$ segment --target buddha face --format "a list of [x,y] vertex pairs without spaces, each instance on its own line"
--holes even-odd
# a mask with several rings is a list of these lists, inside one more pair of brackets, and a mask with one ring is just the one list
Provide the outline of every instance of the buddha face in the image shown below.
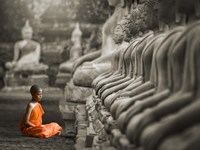
[[120,0],[108,0],[108,2],[109,6],[113,6],[114,7],[120,3]]
[[148,29],[156,29],[154,28],[158,27],[158,18],[156,14],[158,14],[156,12],[157,10],[153,8],[150,8],[150,7],[146,5],[145,8],[146,12],[144,14],[144,20],[146,23]]
[[28,28],[27,29],[23,29],[22,32],[22,38],[25,39],[32,39],[32,30]]
[[133,36],[137,34],[138,34],[139,30],[138,32],[138,20],[132,20],[130,24],[129,25],[130,34]]
[[140,17],[142,18],[138,18],[137,24],[138,28],[139,31],[143,32],[147,30],[147,26],[145,22],[144,18]]
[[114,29],[113,40],[114,40],[116,44],[118,44],[122,43],[122,42],[124,38],[124,34],[123,29],[121,25],[117,25]]

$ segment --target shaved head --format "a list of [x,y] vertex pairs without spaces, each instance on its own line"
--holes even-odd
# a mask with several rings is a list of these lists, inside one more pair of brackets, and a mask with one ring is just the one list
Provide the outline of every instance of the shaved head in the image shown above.
[[40,91],[42,91],[42,88],[37,85],[33,85],[32,87],[31,85],[30,92],[32,95]]

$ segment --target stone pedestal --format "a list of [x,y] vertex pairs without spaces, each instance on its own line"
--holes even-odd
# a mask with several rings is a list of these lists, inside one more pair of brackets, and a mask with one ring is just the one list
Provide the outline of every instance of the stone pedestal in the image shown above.
[[56,83],[55,83],[58,87],[63,88],[65,88],[67,82],[69,82],[72,76],[70,73],[63,73],[59,72],[56,77]]
[[63,130],[63,135],[66,136],[75,136],[76,134],[76,128],[75,119],[76,121],[75,116],[75,114],[76,104],[68,102],[64,101],[66,100],[61,99],[59,104],[59,108],[62,115],[63,121],[64,119],[65,126]]
[[41,86],[39,87],[45,88],[43,87],[48,87],[49,85],[49,79],[47,75],[43,74],[35,74],[31,75],[27,74],[21,74],[17,75],[6,73],[5,78],[4,77],[5,86],[11,87],[26,86],[30,86],[34,84],[37,84]]
[[65,87],[64,94],[64,99],[69,102],[77,103],[81,104],[85,104],[87,99],[88,99],[88,98],[92,93],[92,89],[90,88],[88,88],[76,86],[73,83],[73,79],[71,79],[70,82],[67,83]]

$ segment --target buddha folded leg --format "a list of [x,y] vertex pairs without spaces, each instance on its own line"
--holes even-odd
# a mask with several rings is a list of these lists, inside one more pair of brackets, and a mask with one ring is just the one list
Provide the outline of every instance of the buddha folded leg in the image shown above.
[[181,133],[179,134],[175,134],[171,136],[167,137],[159,144],[158,149],[161,150],[174,150],[176,147],[176,150],[198,150],[200,146],[200,125],[198,124],[186,129]]
[[[164,138],[167,134],[172,134],[172,132],[176,132],[175,128],[178,131],[182,130],[182,129],[194,124],[197,122],[199,122],[198,117],[199,119],[198,114],[199,109],[198,108],[200,104],[199,100],[198,98],[195,102],[193,99],[195,99],[194,96],[199,97],[199,73],[197,68],[199,63],[199,58],[198,60],[199,54],[199,47],[198,36],[199,30],[198,21],[197,24],[192,25],[192,29],[190,25],[187,31],[189,31],[188,36],[188,43],[186,44],[190,45],[190,46],[187,52],[187,59],[185,66],[185,70],[184,75],[185,73],[182,90],[179,94],[181,94],[180,95],[186,92],[186,93],[189,97],[187,101],[187,99],[182,99],[178,105],[176,100],[175,107],[173,104],[172,110],[177,109],[177,105],[178,107],[178,111],[181,107],[182,109],[176,114],[170,116],[173,116],[166,119],[165,120],[165,121],[157,125],[158,131],[161,131],[159,135],[160,139]],[[158,143],[158,139],[154,139],[153,143],[149,144],[150,139],[149,138],[153,136],[151,129],[148,134],[148,136],[143,136],[144,138],[140,140],[145,141],[142,143],[148,143],[149,146],[152,147],[152,145],[156,145]],[[187,107],[188,103],[193,103],[188,106]],[[177,124],[180,125],[178,129]],[[184,117],[185,118],[180,118],[180,117]],[[181,119],[185,119],[184,121]],[[178,96],[181,97],[183,96]],[[180,103],[182,102],[183,104]]]
[[109,110],[111,106],[117,98],[121,97],[126,96],[125,92],[129,90],[129,88],[133,89],[131,88],[135,88],[143,83],[142,82],[141,80],[136,80],[138,79],[134,80],[134,84],[132,84],[130,88],[130,86],[128,86],[125,88],[109,95],[110,96],[107,96],[103,102],[106,108]]
[[[138,43],[137,47],[134,48],[136,48],[135,51],[137,48],[137,54],[139,58],[141,58],[141,54],[143,50],[144,46],[145,46],[148,39],[149,38],[153,35],[152,34],[148,34],[144,36],[142,40]],[[105,98],[105,97],[109,95],[111,93],[116,90],[118,90],[127,86],[127,84],[131,83],[130,82],[129,78],[127,77],[128,80],[124,80],[127,81],[125,84],[117,86],[118,87],[113,87],[113,89],[109,90],[107,88],[108,93],[107,91],[102,97],[104,100]],[[140,61],[138,61],[138,68],[140,68],[140,64],[139,66],[140,62],[139,64]],[[125,62],[125,67],[126,65],[126,60]],[[124,82],[123,79],[122,81]]]
[[92,85],[93,89],[97,90],[96,89],[96,88],[99,82],[105,79],[110,77],[113,73],[112,71],[108,71],[104,73],[102,73],[93,80]]
[[[155,37],[154,38],[148,45],[145,49],[146,49],[143,53],[144,60],[142,61],[146,62],[144,66],[144,67],[148,67],[152,68],[148,65],[147,65],[148,63],[147,62],[151,60],[149,56],[150,54],[152,57],[152,51],[154,48],[154,44],[160,44],[158,43],[162,42],[162,40],[164,37],[164,35],[159,35]],[[131,105],[129,104],[132,102],[127,103],[127,105],[123,105],[120,110],[119,108],[118,110],[118,114],[121,114],[119,113],[127,108],[125,107],[130,107]],[[149,74],[150,76],[150,71],[148,71],[146,70],[150,68],[146,68],[144,72],[144,74]],[[152,90],[149,90],[149,92],[148,91],[146,92],[147,96],[147,97],[151,95],[152,94],[148,95],[148,94],[152,92],[150,92]],[[146,77],[145,77],[146,80],[149,80],[149,76],[148,78]],[[136,99],[132,101],[133,104]],[[144,97],[145,95],[145,93],[141,93],[143,94]]]
[[134,96],[133,99],[132,97],[130,101],[126,102],[119,106],[117,110],[116,111],[116,115],[115,113],[116,118],[118,118],[122,112],[126,110],[132,105],[134,105],[134,103],[138,100],[144,99],[149,97],[153,95],[155,93],[155,89],[150,89],[152,90],[149,90],[137,95],[138,96]]
[[[118,85],[112,87],[108,89],[104,92],[102,94],[102,100],[105,100],[107,96],[109,96],[111,94],[120,90],[122,90],[127,87],[130,83],[130,77],[128,77],[127,76],[126,81],[125,80],[123,84],[123,82],[118,84]],[[133,78],[132,80],[134,80]]]
[[144,149],[149,150],[155,150],[158,145],[162,140],[168,136],[182,131],[189,127],[190,127],[200,122],[200,101],[198,100],[196,101],[195,101],[191,104],[180,110],[180,111],[175,114],[170,115],[155,123],[145,128],[142,134],[140,139],[141,143],[144,147]]
[[[149,98],[148,98],[145,100],[141,101],[139,100],[135,102],[135,104],[130,107],[127,111],[122,112],[117,120],[118,126],[122,133],[120,134],[125,133],[127,125],[132,117],[141,112],[146,108],[150,106],[151,106],[153,101],[150,101],[150,103],[148,103],[148,100],[155,99],[154,104],[157,104],[157,100],[159,101],[161,97],[157,95],[154,96]],[[167,93],[163,93],[166,97],[168,96],[169,92],[165,92]]]
[[155,91],[154,89],[151,90],[147,91],[143,93],[137,95],[131,98],[124,99],[123,97],[117,99],[113,105],[111,106],[110,111],[112,115],[116,120],[122,112],[126,110],[128,106],[138,100],[152,95]]
[[[143,84],[137,87],[134,89],[134,90],[127,92],[131,94],[127,97],[132,97],[131,96],[129,96],[132,95],[133,102],[136,102],[134,101],[140,99],[140,97],[143,98],[144,98],[144,97],[149,95],[149,93],[152,94],[154,93],[154,89],[153,91],[154,87],[153,84],[149,83],[151,82],[147,82]],[[121,105],[126,104],[122,102],[124,101],[122,101],[115,103],[115,102],[112,104],[110,108],[112,113],[113,113],[114,117],[115,115],[115,114],[119,105]],[[142,92],[148,92],[146,93],[142,94],[144,93]],[[136,96],[136,100],[135,98]]]
[[[105,93],[103,96],[103,98],[104,98],[114,91],[124,87],[129,83],[125,81],[130,81],[131,79],[128,74],[128,77],[127,74],[129,71],[128,72],[130,61],[130,55],[127,56],[127,54],[128,53],[130,54],[132,51],[132,46],[135,47],[137,47],[135,46],[139,44],[133,45],[132,44],[134,43],[131,43],[131,48],[126,51],[127,53],[126,53],[124,57],[124,59],[122,58],[120,59],[123,59],[123,61],[125,69],[123,70],[123,74],[125,74],[125,79],[123,76],[122,80],[116,82],[112,84],[112,87],[113,86],[121,83],[126,82],[126,85],[122,84],[124,85],[120,85],[117,87],[115,88],[114,86],[113,89],[110,91]],[[139,42],[141,44],[140,42],[142,42],[148,37],[152,35],[153,34],[149,34],[145,35],[143,39]],[[108,91],[108,89],[111,85],[109,85],[108,84],[100,90],[102,90],[102,92],[106,89]]]
[[142,112],[143,111],[147,108],[151,107],[155,105],[160,101],[167,98],[168,97],[170,92],[168,91],[170,90],[166,90],[162,92],[154,95],[152,97],[148,97],[142,100],[138,100],[125,111],[120,114],[117,120],[118,121],[118,125],[120,129],[124,134],[126,127],[126,126],[129,122],[131,118],[137,114]]
[[[108,75],[110,76],[105,76],[108,78],[102,78],[102,80],[97,83],[96,88],[95,88],[98,94],[99,96],[101,92],[105,89],[110,88],[108,87],[112,86],[113,83],[119,80],[124,78],[125,76],[124,74],[123,76],[121,69],[120,69],[122,64],[121,63],[118,59],[117,61],[113,62],[112,61],[112,65],[113,69],[112,69],[110,74]],[[123,46],[123,49],[118,49],[118,51],[124,50],[125,49],[126,51],[126,47]],[[115,67],[117,63],[118,67],[117,68]],[[114,56],[115,58],[115,54],[113,54]]]
[[124,78],[123,78],[111,83],[109,83],[103,86],[100,90],[100,94],[102,98],[102,99],[106,99],[105,98],[107,94],[104,94],[108,92],[110,88],[114,88],[113,87],[118,85],[131,79],[129,78],[131,77],[126,77]]
[[[97,83],[95,87],[96,91],[97,91],[96,94],[97,92],[100,96],[100,94],[99,90],[102,90],[102,88],[109,88],[107,87],[103,87],[105,86],[109,86],[106,84],[112,83],[119,80],[120,79],[124,78],[126,76],[122,74],[122,62],[121,62],[119,57],[121,56],[121,51],[126,51],[129,47],[127,44],[128,43],[122,43],[117,50],[118,51],[115,51],[113,55],[114,55],[114,57],[113,59],[115,59],[111,62],[112,66],[112,70],[111,68],[110,73],[106,73],[108,74],[100,77],[99,76],[95,79]],[[102,79],[101,81],[97,81],[101,79]],[[126,47],[128,46],[128,48]]]
[[103,91],[104,90],[110,87],[110,85],[111,87],[113,83],[117,82],[122,79],[125,78],[125,75],[123,74],[122,73],[120,70],[118,70],[116,71],[109,76],[109,77],[102,80],[98,82],[96,88],[95,88],[99,96]]
[[[129,116],[129,117],[124,118],[124,114],[122,117],[121,116],[119,122],[120,120],[119,127],[121,123],[123,128],[124,126],[124,124],[128,123],[127,120],[130,120],[130,117],[144,110],[145,108],[150,107],[155,105],[159,102],[166,98],[168,95],[169,97],[170,92],[166,83],[165,84],[163,83],[159,88],[157,92],[158,93],[153,96],[146,99],[144,99],[139,103],[140,104],[135,106],[133,105],[134,106],[131,105],[129,106],[130,108],[128,112],[130,112],[126,115]],[[179,33],[181,30],[178,28],[174,30],[169,34],[168,35],[163,41],[167,41],[165,40],[167,39],[172,35],[174,35],[174,33]],[[166,85],[166,89],[163,89],[163,85]],[[166,49],[166,47],[164,44],[163,47],[164,45]],[[125,118],[126,121],[124,121]],[[164,91],[161,91],[162,90]]]
[[[148,109],[148,113],[141,114],[140,117],[135,117],[138,119],[135,119],[135,123],[133,123],[132,128],[133,132],[135,129],[135,132],[133,136],[133,140],[138,144],[138,141],[141,133],[143,129],[151,123],[155,121],[156,119],[160,119],[160,117],[161,117],[174,112],[175,111],[177,111],[189,103],[192,97],[191,92],[185,94],[184,92],[180,93],[177,93],[173,95],[173,96],[162,102],[157,106],[153,107],[155,108]],[[181,73],[181,68],[183,72],[183,66],[182,64],[183,60],[181,57],[183,54],[183,57],[185,53],[184,52],[185,49],[179,49],[184,45],[180,45],[186,40],[184,39],[179,38],[180,42],[177,49],[174,50],[173,53],[174,58],[178,58],[180,59],[176,59],[176,63],[174,63],[174,65],[179,66],[179,70]],[[181,88],[181,83],[182,82],[177,82],[176,86],[176,90]],[[177,74],[176,76],[175,74],[177,71],[174,72],[174,77],[177,78]],[[159,111],[154,111],[159,108],[160,107],[160,108]],[[181,55],[181,56],[179,56],[180,52],[182,52]],[[179,79],[178,81],[180,80],[180,76]],[[175,68],[175,67],[173,68],[174,70]],[[186,90],[185,92],[187,92]],[[163,106],[161,107],[159,106]]]
[[98,82],[95,88],[97,94],[100,95],[100,91],[102,87],[108,83],[117,81],[118,80],[124,77],[120,74],[122,73],[114,72],[116,73],[112,74],[108,77]]
[[183,94],[178,95],[180,96],[175,95],[174,97],[171,97],[158,104],[157,106],[150,108],[148,108],[141,113],[135,116],[132,116],[132,118],[129,123],[127,127],[127,131],[131,131],[133,133],[131,139],[132,137],[132,141],[137,144],[139,143],[139,139],[141,135],[141,134],[145,127],[165,116],[173,113],[176,112],[183,107],[187,105],[191,102],[191,94],[185,93]]

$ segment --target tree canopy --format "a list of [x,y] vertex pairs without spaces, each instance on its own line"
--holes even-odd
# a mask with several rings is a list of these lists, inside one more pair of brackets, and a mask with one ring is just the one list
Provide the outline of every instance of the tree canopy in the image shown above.
[[15,41],[20,39],[21,37],[21,29],[23,26],[26,20],[29,19],[32,23],[36,19],[44,14],[46,10],[53,5],[56,5],[57,10],[54,10],[54,12],[51,12],[51,16],[63,18],[62,16],[66,16],[66,22],[72,21],[76,22],[96,24],[103,24],[108,17],[111,9],[108,5],[107,1],[97,0],[56,0],[58,1],[50,0],[0,0],[0,16],[1,20],[0,27],[0,41],[7,42]]

